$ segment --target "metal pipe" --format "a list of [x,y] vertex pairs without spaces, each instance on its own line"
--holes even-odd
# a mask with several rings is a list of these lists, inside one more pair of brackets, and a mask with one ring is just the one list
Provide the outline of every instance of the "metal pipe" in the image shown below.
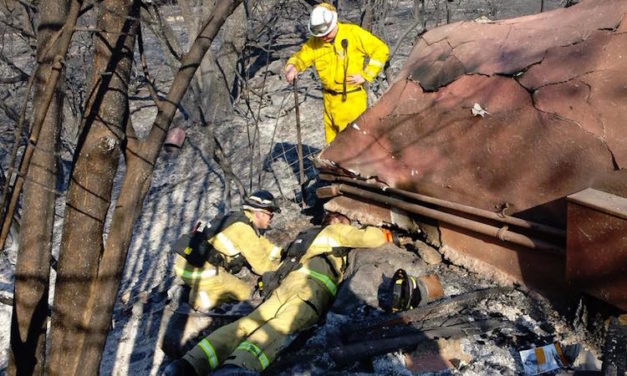
[[509,231],[507,226],[497,227],[429,208],[413,203],[409,203],[399,199],[389,197],[359,188],[344,184],[336,184],[338,191],[342,193],[368,199],[398,208],[411,213],[417,214],[453,225],[462,228],[486,235],[497,238],[501,240],[534,249],[550,252],[559,255],[564,255],[564,250],[560,247],[547,242]]
[[364,181],[345,177],[328,174],[320,174],[321,180],[342,182],[371,189],[375,189],[420,201],[465,213],[497,221],[519,227],[535,231],[541,232],[548,235],[558,237],[565,240],[566,235],[565,231],[557,228],[534,222],[485,210],[424,195],[395,188],[388,187],[376,184],[368,183]]

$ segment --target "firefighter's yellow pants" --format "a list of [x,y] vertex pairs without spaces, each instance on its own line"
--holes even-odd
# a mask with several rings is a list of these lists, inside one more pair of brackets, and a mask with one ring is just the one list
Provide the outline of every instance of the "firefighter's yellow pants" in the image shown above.
[[259,372],[263,370],[276,358],[277,354],[291,342],[295,333],[316,323],[320,315],[325,313],[332,302],[337,288],[337,281],[328,263],[320,256],[308,261],[305,266],[289,274],[276,290],[256,309],[247,316],[220,328],[204,339],[185,355],[184,359],[194,367],[198,375],[203,375],[223,364],[232,364]]
[[334,94],[323,91],[323,98],[324,110],[323,118],[325,130],[325,143],[330,143],[336,136],[340,132],[349,124],[362,114],[365,110],[367,106],[367,98],[366,91],[362,88],[361,90],[354,92],[347,93],[345,102],[342,102],[342,94]]
[[208,310],[228,301],[242,301],[248,299],[251,293],[251,287],[245,282],[227,272],[224,268],[205,263],[204,268],[199,268],[187,263],[185,258],[177,254],[174,268],[176,275],[180,277],[187,285],[191,287],[189,303],[196,309],[204,310]]

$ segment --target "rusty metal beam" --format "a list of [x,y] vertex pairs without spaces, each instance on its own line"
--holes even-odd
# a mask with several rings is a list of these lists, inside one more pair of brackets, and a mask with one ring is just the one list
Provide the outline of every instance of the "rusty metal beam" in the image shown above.
[[345,184],[336,184],[335,186],[338,192],[351,196],[356,196],[398,208],[408,212],[420,215],[457,226],[461,228],[465,229],[496,238],[502,241],[513,243],[532,249],[553,253],[559,255],[564,255],[564,249],[548,242],[517,233],[509,231],[507,226],[497,227],[444,212],[394,198]]
[[554,227],[506,215],[453,202],[387,186],[380,184],[369,183],[364,181],[347,177],[322,173],[319,178],[326,181],[347,183],[369,189],[382,191],[387,194],[391,194],[400,196],[414,200],[431,204],[480,217],[485,218],[530,230],[541,232],[547,235],[565,239],[566,235],[566,231]]
[[566,279],[572,287],[586,292],[627,311],[627,198],[588,188],[569,196],[567,209],[568,227],[566,261]]

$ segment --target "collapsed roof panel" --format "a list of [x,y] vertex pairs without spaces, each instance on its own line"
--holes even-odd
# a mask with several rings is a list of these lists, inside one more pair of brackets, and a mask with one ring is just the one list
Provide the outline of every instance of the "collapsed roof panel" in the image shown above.
[[[510,20],[485,23],[461,22],[429,31],[420,38],[397,80],[381,99],[320,154],[319,163],[327,168],[338,168],[364,178],[374,177],[390,186],[421,193],[493,211],[507,208],[510,214],[535,208],[591,186],[600,186],[627,165],[627,134],[624,121],[627,116],[627,48],[621,20],[627,9],[626,0],[591,0],[568,8]],[[564,225],[563,214],[547,208],[541,217],[543,221]],[[614,193],[627,195],[627,185],[614,184],[621,192]]]

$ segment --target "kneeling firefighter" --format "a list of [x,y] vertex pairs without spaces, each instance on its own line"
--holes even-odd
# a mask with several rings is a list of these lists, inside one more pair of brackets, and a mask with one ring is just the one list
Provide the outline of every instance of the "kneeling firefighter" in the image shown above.
[[[390,231],[375,227],[357,228],[350,225],[348,218],[337,214],[327,215],[323,228],[318,227],[300,234],[297,238],[286,250],[286,259],[277,273],[284,274],[276,288],[266,298],[264,302],[248,315],[232,323],[218,329],[201,341],[182,358],[170,364],[165,370],[166,376],[191,375],[204,375],[220,367],[215,374],[255,374],[264,370],[291,341],[296,333],[317,323],[320,317],[325,315],[334,300],[345,266],[346,256],[350,248],[368,248],[380,246],[395,239]],[[287,271],[283,266],[291,262],[293,266]]]
[[276,269],[280,265],[281,248],[273,244],[260,233],[267,228],[274,214],[280,210],[273,195],[266,190],[259,190],[245,198],[241,212],[232,212],[224,216],[218,216],[208,224],[199,223],[191,234],[182,236],[175,247],[177,254],[174,268],[176,273],[191,289],[189,302],[196,310],[208,310],[224,302],[232,300],[241,301],[250,297],[251,289],[247,283],[233,275],[239,272],[244,265],[250,266],[252,272],[259,275]]

